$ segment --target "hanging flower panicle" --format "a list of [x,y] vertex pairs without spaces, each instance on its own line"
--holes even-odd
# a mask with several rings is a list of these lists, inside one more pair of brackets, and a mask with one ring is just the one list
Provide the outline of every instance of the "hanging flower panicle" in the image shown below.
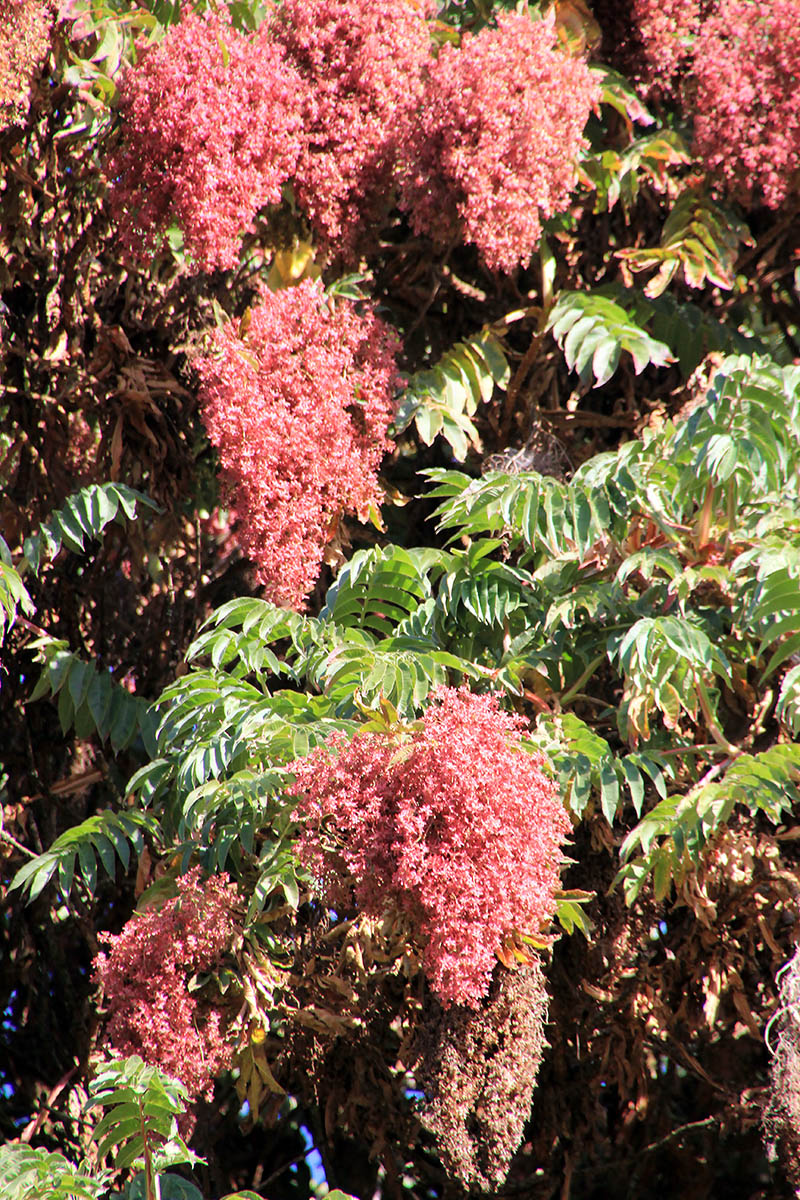
[[111,204],[124,248],[136,258],[147,257],[158,245],[172,221],[180,224],[186,248],[200,269],[230,268],[238,261],[241,237],[262,205],[279,203],[282,187],[294,171],[298,153],[302,83],[266,30],[247,36],[236,31],[224,9],[201,14],[188,10],[159,44],[144,49],[135,65],[123,74],[118,85],[124,137],[105,167],[111,183]]
[[575,163],[583,142],[583,130],[598,93],[586,63],[560,48],[551,20],[532,20],[528,13],[500,15],[496,28],[486,27],[476,35],[465,34],[459,46],[444,45],[431,67],[424,97],[406,148],[406,163],[400,198],[415,230],[445,245],[458,236],[476,245],[489,269],[507,272],[528,261],[540,240],[543,220],[566,208],[575,182]]
[[301,815],[306,819],[298,850],[321,879],[324,896],[335,906],[348,900],[341,881],[352,878],[356,902],[369,913],[380,914],[390,902],[406,915],[421,940],[423,964],[441,1003],[476,1006],[487,992],[501,941],[514,929],[536,932],[553,917],[562,859],[560,848],[570,829],[570,821],[540,757],[529,755],[520,743],[525,721],[501,710],[496,697],[440,687],[419,726],[404,744],[385,734],[362,732],[347,743],[343,735],[334,735],[326,745],[293,765]]
[[345,512],[366,519],[381,501],[376,469],[391,444],[386,437],[397,383],[394,334],[370,311],[345,300],[329,303],[317,283],[309,281],[264,297],[251,311],[249,328],[243,336],[237,321],[214,333],[212,353],[196,362],[202,379],[200,399],[208,435],[219,454],[221,473],[237,522],[241,546],[257,565],[258,578],[274,602],[298,608],[317,578],[325,550]]
[[732,194],[745,204],[762,203],[771,208],[779,208],[790,194],[797,194],[800,175],[800,0],[770,0],[766,3],[749,0],[722,0],[715,14],[703,23],[694,48],[694,74],[696,86],[695,149],[709,170],[725,181]]
[[318,245],[345,260],[353,259],[366,235],[375,234],[391,203],[394,171],[400,148],[408,138],[412,114],[421,97],[423,72],[430,56],[430,39],[426,17],[429,3],[416,4],[408,0],[284,0],[278,11],[272,33],[303,80],[302,110],[302,137],[294,179],[296,200],[311,222]]
[[99,933],[98,938],[110,948],[97,954],[94,965],[97,981],[102,985],[108,1013],[106,1032],[115,1052],[122,1056],[134,1054],[183,1082],[190,1096],[210,1098],[215,1078],[232,1063],[233,1048],[226,1038],[223,1012],[201,1002],[197,992],[189,992],[188,982],[193,974],[212,970],[230,946],[237,929],[238,893],[225,874],[202,881],[199,866],[177,880],[177,896],[158,907],[134,914],[118,935]]

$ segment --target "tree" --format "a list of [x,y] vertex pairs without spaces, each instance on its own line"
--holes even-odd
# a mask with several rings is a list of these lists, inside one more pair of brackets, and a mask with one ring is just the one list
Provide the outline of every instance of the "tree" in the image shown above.
[[800,243],[797,0],[636,0],[631,4],[284,0],[274,7],[79,0],[67,6],[5,0],[0,77],[0,360],[2,367],[0,614],[3,713],[2,1190],[8,1197],[237,1198],[534,1196],[783,1196],[800,1186],[797,814],[800,797]]

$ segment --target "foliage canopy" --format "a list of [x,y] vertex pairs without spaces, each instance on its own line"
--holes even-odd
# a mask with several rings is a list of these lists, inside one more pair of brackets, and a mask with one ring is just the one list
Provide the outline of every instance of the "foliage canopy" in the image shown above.
[[797,0],[487,2],[483,0],[310,0],[189,6],[167,2],[6,0],[0,43],[0,621],[3,914],[0,1192],[13,1200],[285,1200],[502,1196],[789,1196],[800,1184],[800,1052],[794,1035],[800,890],[800,237]]

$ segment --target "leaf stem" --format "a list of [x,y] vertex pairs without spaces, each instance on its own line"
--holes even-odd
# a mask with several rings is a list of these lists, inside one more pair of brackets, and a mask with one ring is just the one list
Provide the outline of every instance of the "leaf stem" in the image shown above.
[[32,859],[36,859],[38,855],[18,841],[4,829],[0,829],[0,838],[8,843],[18,850]]
[[160,1182],[153,1170],[152,1157],[145,1120],[143,1103],[140,1099],[139,1103],[140,1111],[140,1123],[143,1146],[145,1177],[146,1200],[161,1200],[160,1193]]
[[606,654],[602,653],[592,660],[589,665],[570,688],[559,697],[562,707],[570,702],[581,690],[583,686],[591,677],[606,658]]
[[715,743],[730,756],[734,758],[741,754],[742,750],[727,739],[714,718],[711,709],[710,699],[704,684],[697,673],[693,671],[696,685],[699,704],[709,731]]

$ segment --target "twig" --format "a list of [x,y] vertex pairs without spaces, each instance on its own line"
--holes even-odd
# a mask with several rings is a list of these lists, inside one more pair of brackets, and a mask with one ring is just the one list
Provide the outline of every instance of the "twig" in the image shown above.
[[573,1161],[572,1154],[568,1151],[565,1156],[565,1165],[563,1182],[561,1191],[560,1200],[569,1200],[571,1189],[571,1184],[573,1172]]
[[711,1116],[700,1120],[686,1123],[673,1130],[660,1139],[643,1148],[639,1153],[642,1154],[650,1153],[655,1151],[687,1132],[717,1124],[719,1118],[715,1116]]
[[259,1191],[263,1192],[268,1186],[285,1172],[306,1159],[309,1154],[316,1148],[312,1144],[312,1148],[305,1151],[273,1172],[265,1179],[260,1181],[258,1185]]
[[506,439],[509,435],[514,406],[517,396],[532,364],[538,355],[544,335],[544,330],[540,330],[533,336],[530,344],[509,384],[504,402],[500,428],[501,435]]
[[740,756],[743,752],[740,747],[735,746],[727,739],[717,723],[712,713],[709,698],[704,685],[697,673],[693,671],[696,685],[699,704],[706,724],[713,739],[722,750],[732,758]]
[[405,333],[406,338],[409,338],[421,324],[435,300],[445,277],[444,273],[450,254],[457,243],[455,238],[447,248],[439,267],[439,271],[435,280],[434,284],[428,297],[413,323]]
[[29,849],[19,842],[11,835],[3,829],[0,829],[0,838],[13,846],[19,851],[33,859],[38,858],[37,854]]
[[95,768],[60,781],[52,785],[48,790],[46,798],[42,793],[37,793],[26,798],[31,802],[47,798],[70,795],[94,784],[103,781],[104,776],[102,771]]
[[615,428],[632,428],[638,418],[635,413],[624,413],[608,415],[589,411],[578,411],[572,412],[561,409],[547,409],[545,414],[548,420],[570,424]]
[[41,1127],[48,1113],[52,1111],[53,1106],[57,1098],[70,1082],[78,1068],[77,1061],[73,1066],[59,1081],[48,1094],[46,1102],[42,1104],[40,1111],[26,1127],[19,1139],[21,1143],[28,1143]]
[[465,295],[482,303],[487,302],[487,295],[485,291],[461,279],[444,263],[442,265],[442,274],[448,281],[455,290]]
[[562,706],[570,702],[583,686],[588,681],[598,668],[606,659],[606,654],[604,653],[597,656],[589,665],[570,688],[559,697],[560,702]]

